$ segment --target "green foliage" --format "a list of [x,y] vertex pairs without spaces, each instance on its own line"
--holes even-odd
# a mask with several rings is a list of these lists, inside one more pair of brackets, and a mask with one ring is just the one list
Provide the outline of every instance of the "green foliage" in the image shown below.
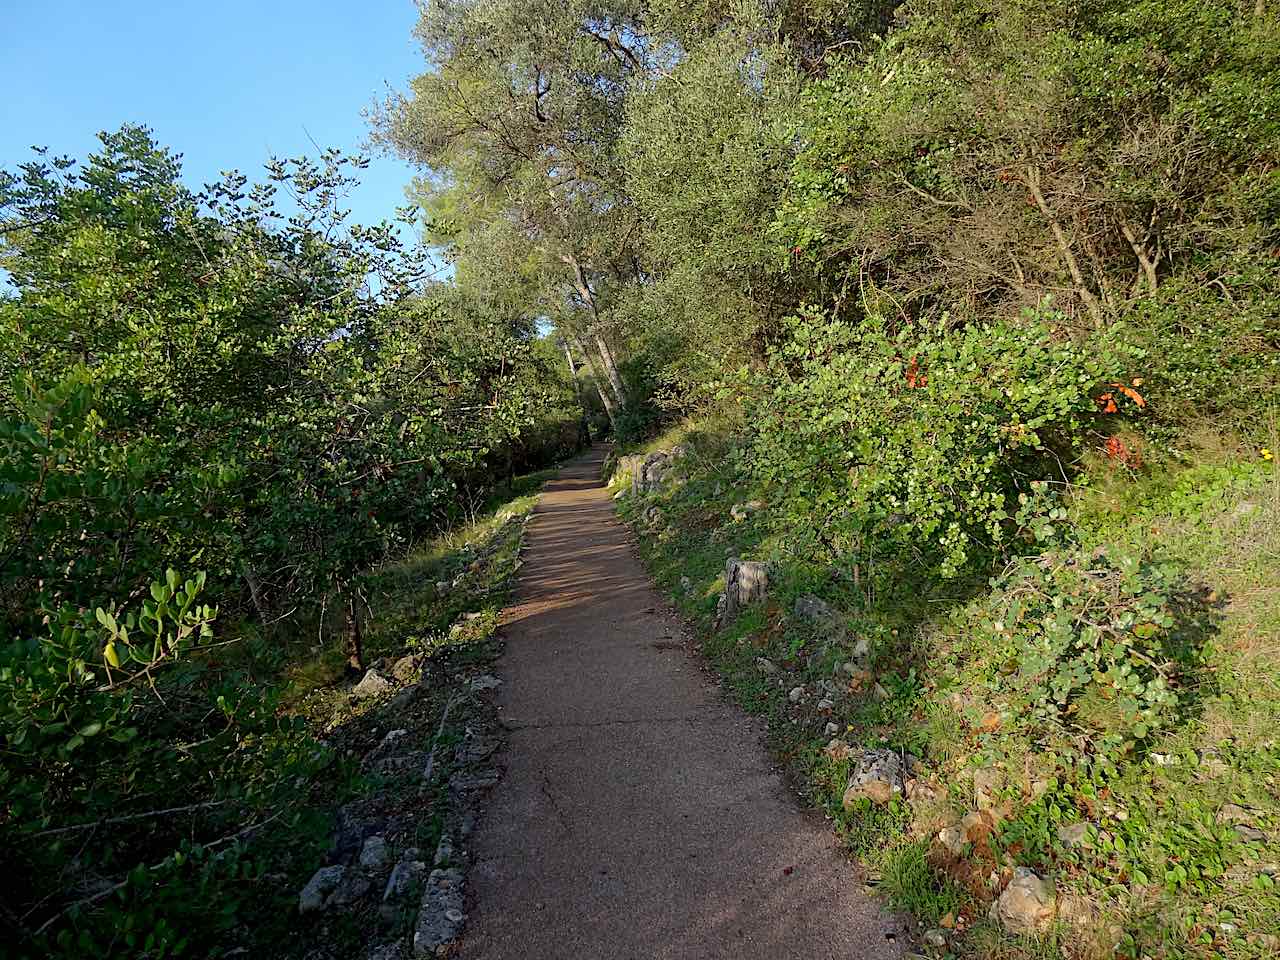
[[791,323],[786,341],[772,353],[768,369],[753,382],[759,396],[748,412],[755,434],[749,470],[779,510],[779,522],[805,534],[796,550],[818,549],[837,564],[901,563],[905,557],[950,577],[1007,551],[1017,539],[1044,539],[1038,518],[1051,509],[1044,481],[1066,480],[1077,448],[1097,418],[1097,386],[1122,370],[1123,352],[1065,341],[1051,329],[1052,314],[952,331],[928,331],[913,326],[896,333],[870,321],[854,327],[809,311]]
[[1190,593],[1173,565],[1154,563],[1121,553],[1067,549],[1020,560],[993,585],[992,593],[961,618],[968,648],[986,671],[979,695],[1012,706],[1019,723],[1046,739],[1056,729],[1075,755],[1097,760],[1114,773],[1114,760],[1182,718],[1190,708],[1205,643],[1214,625],[1207,606]]

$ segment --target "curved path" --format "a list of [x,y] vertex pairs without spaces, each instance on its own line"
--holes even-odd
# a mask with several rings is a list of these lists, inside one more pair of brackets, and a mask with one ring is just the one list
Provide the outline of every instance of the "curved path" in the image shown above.
[[901,957],[903,937],[895,921],[863,889],[854,867],[837,853],[828,825],[799,809],[766,755],[757,728],[709,682],[683,640],[682,627],[653,589],[598,478],[605,448],[597,447],[565,468],[546,488],[528,530],[517,604],[506,612],[499,702],[509,734],[503,776],[473,837],[476,861],[468,882],[472,902],[460,956],[490,960],[579,960],[851,958],[874,960]]

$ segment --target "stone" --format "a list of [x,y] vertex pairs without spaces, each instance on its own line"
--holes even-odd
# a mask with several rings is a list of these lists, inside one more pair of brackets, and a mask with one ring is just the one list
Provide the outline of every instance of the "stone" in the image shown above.
[[403,682],[409,682],[419,678],[421,663],[420,658],[414,655],[407,655],[397,660],[391,668],[391,673],[394,678]]
[[996,793],[1000,789],[1003,779],[1000,771],[994,767],[985,767],[973,769],[973,782],[976,805],[979,810],[986,810],[993,809],[996,805]]
[[1013,878],[991,907],[988,917],[1007,931],[1017,935],[1035,935],[1045,932],[1053,921],[1056,911],[1056,899],[1053,886],[1029,868],[1020,866],[1014,868]]
[[460,870],[455,869],[445,870],[437,869],[432,871],[428,877],[413,938],[413,954],[417,957],[437,956],[441,950],[453,942],[461,931],[465,919],[464,906],[463,876]]
[[756,658],[755,663],[757,669],[766,674],[773,675],[778,673],[778,667],[772,661],[765,657],[761,656]]
[[1236,824],[1233,828],[1235,833],[1242,841],[1252,843],[1264,843],[1267,839],[1267,834],[1263,831],[1255,827],[1245,824]]
[[805,692],[805,688],[802,686],[796,686],[789,691],[788,698],[791,703],[798,703],[804,698]]
[[1242,806],[1232,803],[1226,803],[1219,810],[1216,816],[1216,821],[1221,824],[1245,824],[1252,825],[1255,817],[1254,812]]
[[384,888],[383,902],[391,901],[402,898],[410,892],[413,887],[427,871],[426,863],[415,858],[411,860],[401,860],[393,869]]
[[716,620],[718,624],[727,623],[733,619],[741,608],[764,598],[767,593],[769,581],[769,571],[768,564],[756,561],[746,561],[731,556],[726,562],[725,575],[726,585],[718,602]]
[[834,703],[829,699],[819,699],[816,705],[816,707],[820,712],[829,713],[834,709]]
[[836,619],[838,615],[825,601],[813,595],[804,595],[797,599],[794,606],[794,613],[798,618],[825,625]]
[[959,826],[952,826],[942,829],[938,834],[938,839],[942,846],[955,856],[963,855],[966,841],[966,834]]
[[319,868],[305,886],[299,895],[299,913],[308,913],[318,911],[325,905],[329,897],[342,881],[346,873],[346,869],[342,864]]
[[935,928],[926,931],[921,939],[927,946],[935,948],[945,948],[948,942],[948,937],[946,931],[939,928]]
[[833,737],[838,733],[840,729],[839,725],[833,722],[828,722],[824,729],[824,735],[829,738]]
[[348,874],[326,901],[326,905],[346,906],[352,904],[366,895],[373,885],[364,876]]
[[351,695],[356,698],[369,698],[381,695],[392,689],[392,683],[375,669],[371,668],[366,673],[359,683],[352,689]]
[[688,592],[692,587],[692,580],[687,576],[681,576],[680,581],[680,586],[683,591]]
[[441,580],[435,582],[435,589],[438,594],[446,594],[451,588],[452,584],[447,580]]
[[380,871],[390,862],[390,852],[383,837],[375,835],[365,840],[359,858],[359,864],[361,869],[372,872]]
[[758,500],[752,500],[744,503],[736,504],[731,507],[730,514],[732,519],[736,522],[742,522],[752,514],[757,512],[763,508],[764,504]]
[[867,750],[859,759],[857,765],[847,784],[843,799],[843,805],[847,810],[860,798],[865,797],[875,804],[887,804],[893,797],[902,795],[904,790],[904,764],[898,753],[892,750],[882,748]]
[[1089,828],[1088,823],[1078,822],[1070,824],[1063,824],[1058,827],[1057,836],[1060,842],[1066,847],[1077,847],[1082,845],[1087,841]]
[[485,674],[471,680],[470,685],[470,689],[474,692],[478,692],[495,690],[502,685],[502,681],[491,675]]

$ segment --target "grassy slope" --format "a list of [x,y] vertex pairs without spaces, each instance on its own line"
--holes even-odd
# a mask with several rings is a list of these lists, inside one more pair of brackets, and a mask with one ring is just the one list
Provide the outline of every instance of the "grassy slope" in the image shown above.
[[[987,956],[1104,955],[1191,957],[1258,957],[1272,954],[1280,932],[1280,879],[1272,875],[1280,855],[1280,529],[1280,474],[1272,463],[1216,456],[1213,463],[1139,479],[1096,471],[1104,479],[1074,498],[1070,517],[1087,544],[1125,544],[1179,560],[1213,605],[1216,631],[1204,645],[1205,668],[1184,721],[1134,755],[1108,780],[1083,783],[1046,763],[1039,742],[999,731],[1001,703],[981,703],[981,688],[964,681],[996,667],[965,641],[966,626],[984,599],[985,584],[905,583],[876,595],[788,553],[786,530],[769,525],[768,507],[741,522],[731,521],[730,508],[754,495],[736,484],[731,466],[732,429],[687,423],[648,446],[654,450],[692,439],[696,450],[688,481],[640,502],[623,498],[620,509],[642,532],[642,550],[655,577],[701,631],[705,650],[744,708],[768,715],[774,747],[848,846],[869,864],[882,889],[926,924],[957,928],[945,952]],[[1079,892],[1099,910],[1082,928],[1061,925],[1040,942],[1010,938],[984,918],[994,887],[1017,864],[1027,864],[1055,880],[1061,893]],[[825,754],[831,723],[851,745],[903,747],[924,760],[937,797],[881,808],[841,809],[849,762]],[[775,561],[770,598],[718,633],[711,626],[726,555]],[[993,836],[949,857],[934,840],[937,830],[979,805],[972,774],[983,766],[987,801],[1007,809]],[[817,684],[831,681],[859,637],[871,641],[872,676],[841,679],[832,710],[819,710]],[[836,638],[790,615],[796,597],[812,592],[838,609],[848,629]],[[1219,814],[1225,802],[1251,808],[1250,823],[1268,835],[1265,842],[1244,842]],[[1058,837],[1059,826],[1087,823],[1085,843],[1070,846]],[[780,676],[765,675],[755,663],[763,655],[784,668]],[[651,502],[660,505],[660,519],[647,525],[639,519]],[[807,697],[792,705],[788,690],[803,683]]]
[[[496,625],[518,566],[524,517],[531,511],[541,484],[554,470],[519,478],[507,496],[496,499],[470,523],[454,528],[369,577],[369,618],[365,630],[365,659],[385,665],[406,654],[423,654],[425,662],[419,696],[352,700],[343,672],[344,656],[339,643],[315,646],[315,634],[297,627],[273,640],[287,660],[280,678],[287,712],[304,720],[308,731],[328,747],[333,760],[300,786],[289,811],[290,827],[254,845],[258,868],[238,892],[238,924],[257,952],[274,956],[359,955],[373,936],[389,941],[404,935],[413,921],[416,898],[408,898],[405,913],[389,926],[366,909],[300,917],[295,907],[298,890],[325,858],[339,806],[359,817],[390,824],[385,839],[397,850],[411,845],[430,852],[439,839],[453,747],[469,719],[463,709],[454,709],[445,725],[441,721],[446,705],[466,683],[466,676],[497,656]],[[390,729],[408,729],[409,739],[426,742],[440,732],[440,762],[429,785],[412,775],[394,776],[370,771],[360,762]],[[455,587],[439,592],[436,583],[462,577]]]

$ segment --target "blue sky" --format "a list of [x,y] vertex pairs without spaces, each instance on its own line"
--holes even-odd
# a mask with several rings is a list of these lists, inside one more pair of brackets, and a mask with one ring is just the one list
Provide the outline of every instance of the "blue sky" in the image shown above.
[[[266,157],[317,153],[313,144],[358,150],[369,132],[360,112],[391,87],[404,90],[410,77],[423,71],[426,62],[410,32],[417,18],[414,0],[204,0],[198,3],[187,0],[8,0],[0,22],[0,168],[10,168],[29,158],[31,145],[46,145],[55,153],[82,157],[94,148],[96,132],[130,122],[151,126],[160,142],[184,154],[184,178],[195,188],[233,167],[258,180]],[[407,164],[392,158],[375,159],[351,201],[352,220],[369,224],[392,216],[414,171]]]

